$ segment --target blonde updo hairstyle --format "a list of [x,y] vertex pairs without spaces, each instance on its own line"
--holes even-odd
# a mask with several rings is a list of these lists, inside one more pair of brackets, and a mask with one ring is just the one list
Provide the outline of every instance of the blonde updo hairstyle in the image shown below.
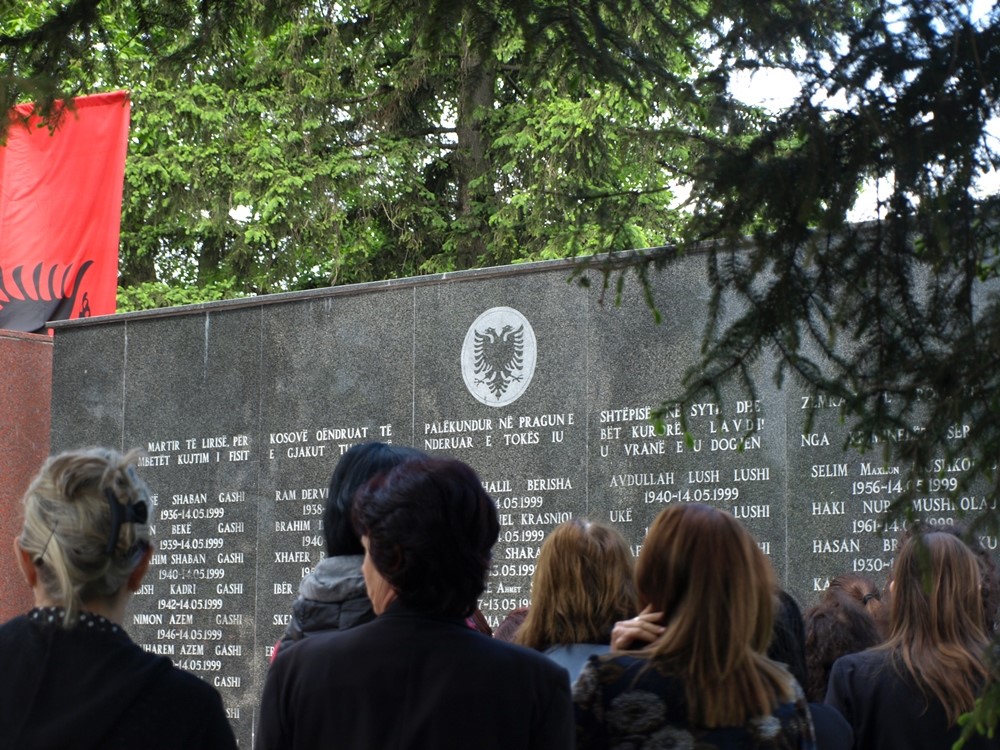
[[[133,469],[139,453],[133,450],[124,455],[110,449],[93,448],[63,453],[47,459],[23,498],[25,520],[18,544],[30,557],[37,569],[39,581],[49,599],[65,609],[64,626],[72,628],[84,603],[114,597],[121,589],[149,546],[149,521],[152,515],[148,488]],[[121,524],[113,533],[114,515]]]

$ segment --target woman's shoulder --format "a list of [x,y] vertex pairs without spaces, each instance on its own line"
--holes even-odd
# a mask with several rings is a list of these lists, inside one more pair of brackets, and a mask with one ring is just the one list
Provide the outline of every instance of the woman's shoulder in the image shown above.
[[907,703],[917,698],[910,681],[903,678],[901,670],[892,666],[892,652],[882,647],[841,657],[835,661],[831,670],[824,702],[834,707],[843,714],[857,731],[859,719],[857,715],[865,706],[882,705],[885,701]]
[[610,647],[605,644],[581,643],[561,644],[550,647],[542,653],[551,660],[568,671],[570,677],[570,681],[574,682],[591,656],[607,653]]
[[31,629],[30,622],[26,615],[22,614],[0,624],[0,642],[9,641],[14,641],[25,636]]
[[865,679],[870,679],[880,674],[891,661],[892,653],[886,649],[877,647],[867,650],[842,656],[835,661],[831,670],[831,680],[835,674],[840,679],[850,676],[860,676]]
[[591,690],[598,688],[606,695],[619,695],[625,693],[649,692],[662,696],[669,702],[681,705],[685,703],[684,681],[670,670],[668,666],[646,657],[640,653],[620,652],[610,652],[605,654],[591,655],[580,677],[581,681],[590,683]]
[[236,742],[221,696],[216,688],[204,680],[171,664],[170,669],[164,669],[148,682],[132,713],[144,717],[144,724],[157,732],[156,738],[149,741],[146,747],[179,747],[181,742],[190,750],[235,750]]

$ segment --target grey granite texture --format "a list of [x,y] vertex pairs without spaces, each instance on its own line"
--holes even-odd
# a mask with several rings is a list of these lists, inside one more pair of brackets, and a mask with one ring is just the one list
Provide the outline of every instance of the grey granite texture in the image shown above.
[[497,503],[502,527],[482,611],[495,626],[509,610],[528,602],[535,559],[546,534],[564,519],[582,517],[611,523],[638,553],[646,529],[658,512],[673,503],[702,501],[731,511],[745,523],[773,562],[779,581],[805,605],[813,603],[831,575],[858,569],[882,581],[894,544],[880,529],[878,510],[894,492],[887,476],[871,476],[873,457],[841,450],[847,436],[834,408],[822,409],[809,433],[804,433],[803,395],[793,383],[777,389],[766,351],[753,365],[759,392],[750,402],[735,390],[665,417],[661,435],[650,426],[649,414],[678,389],[687,370],[697,366],[709,292],[703,256],[695,253],[653,276],[654,299],[664,318],[657,325],[634,280],[627,281],[620,307],[592,271],[590,287],[567,282],[573,264],[555,262],[194,306],[190,308],[56,323],[52,411],[52,450],[95,443],[144,449],[142,472],[158,495],[157,558],[130,614],[129,629],[137,641],[166,654],[220,687],[242,744],[247,747],[270,650],[284,629],[301,578],[323,556],[321,513],[330,474],[343,450],[360,441],[385,440],[463,459],[476,469]]

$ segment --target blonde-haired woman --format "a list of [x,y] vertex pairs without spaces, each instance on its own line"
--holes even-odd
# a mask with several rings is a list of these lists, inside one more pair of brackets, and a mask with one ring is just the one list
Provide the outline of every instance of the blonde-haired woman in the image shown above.
[[773,569],[750,535],[730,514],[705,505],[677,504],[663,511],[650,527],[637,562],[636,579],[640,603],[660,614],[660,636],[640,651],[592,657],[575,686],[578,749],[652,747],[701,748],[815,748],[808,707],[799,686],[783,667],[765,657],[775,614],[775,583]]
[[[980,566],[976,557],[961,539],[947,532],[932,532],[913,535],[903,545],[894,564],[889,619],[889,637],[885,643],[868,651],[839,658],[832,668],[826,702],[838,708],[853,727],[857,750],[905,748],[909,750],[950,748],[960,734],[957,717],[973,708],[975,696],[989,675],[982,659],[988,640],[984,627]],[[1000,740],[975,737],[965,744],[966,749],[1000,747]]]
[[135,454],[123,456],[112,450],[92,449],[65,453],[47,460],[24,496],[24,526],[15,543],[15,553],[35,598],[36,608],[0,626],[0,659],[4,677],[0,693],[0,747],[33,750],[69,748],[76,750],[236,748],[236,743],[217,691],[199,678],[174,668],[169,659],[149,654],[132,642],[122,627],[126,605],[147,571],[152,552],[148,522],[151,518],[149,492],[133,468]]
[[558,526],[547,536],[540,550],[532,582],[530,610],[515,637],[514,642],[543,652],[569,671],[571,681],[575,680],[589,655],[609,652],[611,632],[616,622],[630,616],[638,608],[633,576],[633,560],[626,541],[619,532],[605,525],[580,519],[574,519]]

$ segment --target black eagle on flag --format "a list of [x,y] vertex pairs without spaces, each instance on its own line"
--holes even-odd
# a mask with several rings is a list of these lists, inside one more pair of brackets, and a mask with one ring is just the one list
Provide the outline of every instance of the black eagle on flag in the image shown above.
[[[4,269],[0,266],[0,329],[44,333],[47,321],[68,319],[71,315],[85,275],[94,262],[87,259],[75,273],[72,263],[61,270],[57,264],[51,267],[43,279],[43,263],[38,263],[31,273],[30,281],[24,279],[24,266],[16,266],[9,275],[13,285],[8,284]],[[88,317],[90,312],[85,295],[80,317]]]
[[493,327],[475,331],[475,346],[474,373],[483,377],[475,381],[477,385],[486,384],[495,397],[500,398],[512,381],[521,381],[521,376],[513,374],[523,369],[523,324],[514,331],[510,325],[505,325],[499,333]]

